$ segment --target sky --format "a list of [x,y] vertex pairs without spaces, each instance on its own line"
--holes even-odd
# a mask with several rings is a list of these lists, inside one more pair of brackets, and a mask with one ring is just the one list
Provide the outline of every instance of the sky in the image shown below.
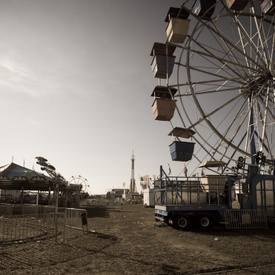
[[164,20],[170,6],[180,7],[183,1],[151,0],[128,1],[121,0],[0,0],[0,67],[1,121],[0,166],[12,162],[40,172],[40,166],[36,164],[36,156],[44,156],[66,180],[70,181],[72,176],[80,175],[87,180],[89,187],[87,191],[91,194],[103,194],[113,188],[123,188],[123,182],[129,189],[131,174],[131,159],[133,152],[135,157],[135,177],[138,191],[140,191],[140,177],[146,175],[158,175],[161,164],[167,169],[169,163],[172,170],[175,165],[179,171],[184,167],[182,163],[172,164],[169,148],[172,139],[167,135],[171,130],[169,123],[154,120],[151,107],[153,100],[151,93],[157,84],[150,67],[151,60],[150,53],[154,42],[166,42],[166,37]]

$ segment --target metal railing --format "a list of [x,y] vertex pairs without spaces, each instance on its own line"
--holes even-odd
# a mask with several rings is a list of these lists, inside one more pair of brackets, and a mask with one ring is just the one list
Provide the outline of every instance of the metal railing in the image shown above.
[[[86,213],[87,214],[85,209],[64,208],[58,208],[58,212],[55,212],[55,208],[50,206],[21,206],[20,211],[17,210],[18,206],[16,206],[16,211],[14,211],[14,206],[10,205],[0,205],[0,244],[6,244],[16,242],[23,242],[47,238],[55,238],[56,241],[64,241],[69,238],[73,237],[81,232],[82,226],[81,214]],[[21,215],[12,215],[16,212],[21,212]]]
[[159,179],[154,182],[154,199],[156,205],[175,205],[179,206],[202,205],[219,205],[223,204],[228,203],[230,199],[230,195],[228,191],[228,186],[226,182],[226,177],[220,176],[189,177],[174,177],[166,175]]
[[231,229],[229,228],[236,229],[266,229],[268,228],[268,224],[266,212],[262,210],[243,210],[237,209],[239,210],[225,210],[224,217],[225,215],[225,224],[226,228]]

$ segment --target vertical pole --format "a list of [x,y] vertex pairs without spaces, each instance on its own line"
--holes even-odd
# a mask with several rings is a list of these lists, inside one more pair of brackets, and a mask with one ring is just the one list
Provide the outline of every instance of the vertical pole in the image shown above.
[[161,205],[163,205],[163,189],[162,191],[163,187],[163,185],[162,182],[163,184],[162,177],[162,166],[160,166],[160,195]]
[[49,186],[48,200],[48,205],[52,204],[51,203],[51,189]]
[[55,212],[58,213],[58,201],[59,197],[58,199],[59,195],[59,186],[58,181],[59,180],[55,179],[56,194],[55,203]]
[[25,187],[21,186],[21,199],[20,210],[22,215],[23,213],[23,209],[24,199],[23,197],[24,193],[24,188]]
[[21,203],[20,201],[21,205],[22,208],[23,205],[23,198],[24,192],[24,188],[25,187],[21,186]]
[[66,187],[65,192],[65,207],[67,207],[68,201],[68,187]]
[[[249,136],[249,140],[251,140],[250,147],[250,151],[251,155],[257,154],[256,153],[255,139],[254,128],[254,116],[253,107],[251,107],[250,115],[250,119]],[[250,95],[249,100],[249,105],[250,107],[252,103],[251,102],[252,100]],[[255,164],[255,158],[252,158],[251,161],[252,164]]]
[[4,235],[5,221],[5,216],[3,216],[2,219],[2,239],[1,237],[2,241],[4,241]]
[[55,206],[55,241],[57,242],[58,226],[58,202],[59,192],[59,188],[58,179],[55,178],[54,180],[55,182],[56,191]]
[[66,228],[67,216],[68,212],[67,214],[67,209],[65,206],[64,217],[64,227],[63,232],[64,230],[63,237],[63,242],[65,242],[66,232]]
[[36,217],[38,220],[39,216],[38,218],[39,212],[39,195],[40,193],[38,189],[36,199]]
[[229,209],[232,209],[232,180],[231,178],[229,179],[229,178],[227,179],[228,183],[228,203]]

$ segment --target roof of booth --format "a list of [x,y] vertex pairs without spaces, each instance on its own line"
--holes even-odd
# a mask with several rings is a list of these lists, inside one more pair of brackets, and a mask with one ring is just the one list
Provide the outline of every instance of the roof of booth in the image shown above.
[[53,187],[53,180],[49,177],[43,174],[27,168],[16,164],[12,162],[12,163],[0,167],[0,189],[12,189],[16,190],[24,188],[26,190],[44,190],[46,191]]

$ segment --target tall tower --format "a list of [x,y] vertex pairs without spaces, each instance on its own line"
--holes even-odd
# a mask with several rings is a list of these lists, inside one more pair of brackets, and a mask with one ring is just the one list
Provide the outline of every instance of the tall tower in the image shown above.
[[131,164],[131,175],[130,184],[130,188],[129,192],[131,193],[135,193],[137,192],[136,187],[134,175],[134,163],[135,159],[134,156],[134,152],[132,153]]

